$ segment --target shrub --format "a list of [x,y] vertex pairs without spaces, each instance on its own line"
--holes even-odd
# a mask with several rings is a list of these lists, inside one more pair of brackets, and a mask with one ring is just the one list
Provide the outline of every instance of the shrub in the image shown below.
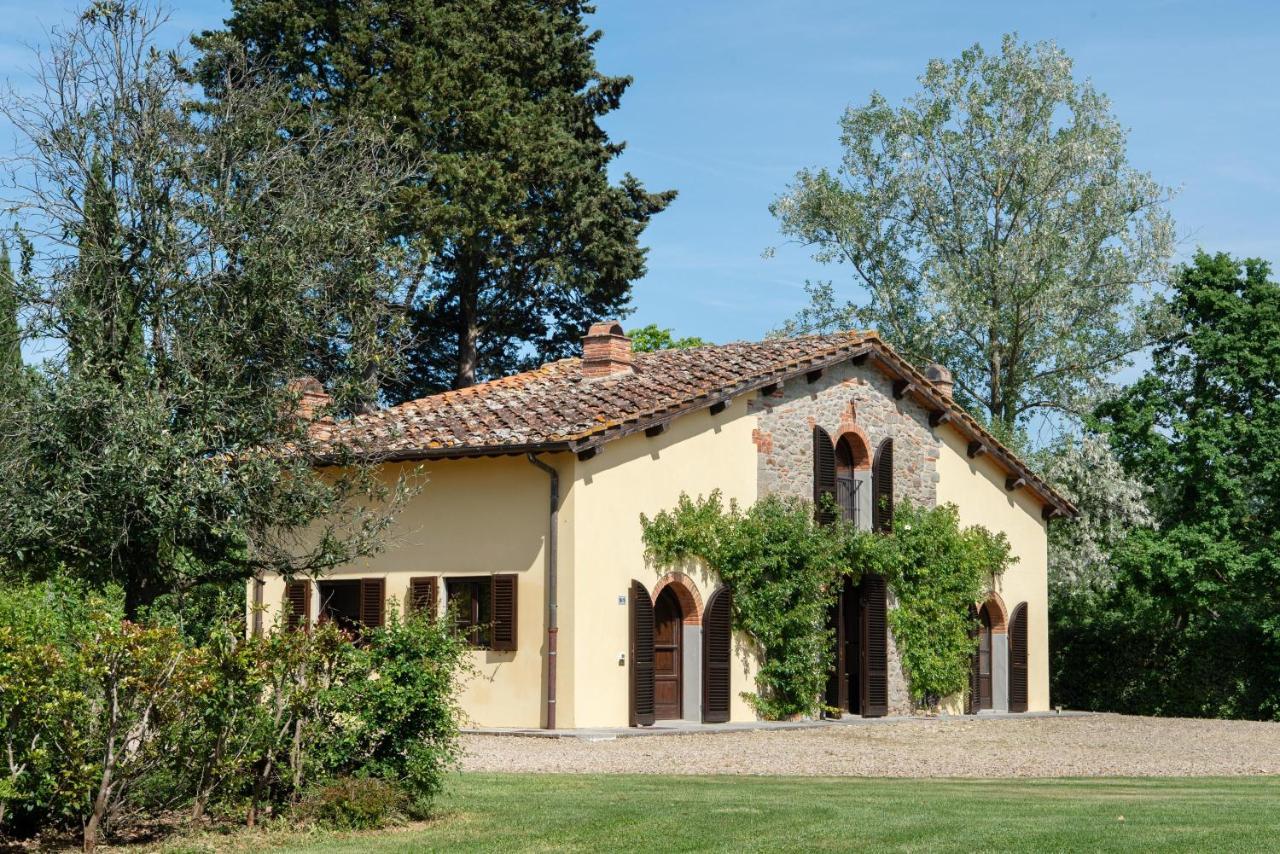
[[363,830],[380,828],[404,818],[407,805],[406,794],[397,786],[381,779],[365,777],[344,777],[310,791],[294,812],[301,820],[335,829],[346,830]]
[[[466,643],[444,622],[421,616],[390,620],[358,646],[330,623],[306,632],[272,631],[265,638],[243,638],[239,624],[212,626],[199,644],[171,627],[122,621],[117,599],[82,595],[51,583],[0,590],[0,835],[24,836],[48,829],[83,828],[87,849],[119,814],[143,818],[182,808],[198,819],[211,804],[247,809],[250,823],[264,810],[277,814],[294,805],[319,781],[360,779],[347,785],[351,803],[336,823],[380,820],[387,810],[371,806],[379,785],[394,791],[395,814],[427,815],[457,754],[457,687],[466,662]],[[338,791],[323,797],[340,803]]]

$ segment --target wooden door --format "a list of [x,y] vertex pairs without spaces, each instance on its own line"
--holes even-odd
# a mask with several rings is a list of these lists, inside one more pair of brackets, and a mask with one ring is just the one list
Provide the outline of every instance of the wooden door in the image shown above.
[[732,594],[726,587],[720,587],[711,596],[704,611],[703,626],[703,723],[720,723],[729,721],[731,700]]
[[1009,656],[1009,707],[1011,712],[1026,712],[1028,708],[1028,639],[1027,606],[1025,602],[1014,608],[1008,626]]
[[978,682],[978,710],[989,710],[993,708],[992,697],[992,633],[990,613],[985,604],[979,613]]
[[826,704],[842,712],[849,711],[850,705],[848,672],[849,666],[847,657],[849,628],[846,618],[846,581],[842,581],[836,599],[828,606],[828,627],[832,632],[832,639],[834,643],[832,669],[828,676],[826,695]]
[[673,590],[669,586],[661,592],[654,604],[654,701],[655,717],[660,720],[674,720],[682,717],[682,639],[683,617],[679,602]]
[[630,690],[631,724],[635,726],[646,726],[654,724],[654,608],[646,587],[640,581],[633,581],[630,593],[631,618],[630,633]]
[[863,576],[860,587],[859,604],[859,648],[860,714],[865,717],[885,716],[888,712],[887,595],[887,584],[882,576],[868,574]]
[[828,626],[833,630],[834,650],[833,671],[829,674],[826,696],[826,703],[842,712],[859,714],[861,709],[860,684],[860,621],[858,601],[859,593],[847,576],[840,583],[839,592],[828,613]]

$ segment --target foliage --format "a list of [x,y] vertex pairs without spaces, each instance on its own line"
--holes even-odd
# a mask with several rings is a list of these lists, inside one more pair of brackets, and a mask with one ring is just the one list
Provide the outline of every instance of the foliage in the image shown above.
[[[1083,707],[1154,713],[1280,719],[1280,539],[1280,401],[1275,382],[1280,373],[1280,285],[1270,279],[1267,263],[1200,252],[1175,280],[1172,307],[1179,324],[1176,333],[1154,350],[1151,368],[1132,386],[1097,411],[1125,470],[1153,486],[1150,501],[1156,528],[1134,531],[1113,554],[1114,588],[1072,603],[1054,623],[1054,638],[1065,651],[1054,677],[1063,700]],[[1109,655],[1119,637],[1124,651]]]
[[642,517],[645,543],[651,559],[661,565],[701,558],[734,593],[734,625],[760,645],[761,659],[757,676],[758,694],[744,696],[764,718],[779,719],[815,712],[831,663],[832,638],[825,622],[831,592],[843,567],[839,540],[814,523],[811,504],[767,496],[743,512],[734,502],[726,509],[717,491],[708,496],[694,500],[683,494],[674,510],[660,512],[652,520]]
[[1004,533],[993,534],[981,526],[960,527],[957,509],[951,505],[925,510],[905,502],[895,510],[893,533],[884,545],[891,564],[880,572],[891,579],[898,606],[887,614],[914,700],[928,707],[936,707],[942,698],[960,694],[966,689],[974,643],[973,622],[969,612],[971,605],[981,600],[999,576],[1015,561]]
[[447,628],[446,623],[417,616],[401,619],[391,608],[387,625],[370,633],[366,644],[351,649],[355,673],[339,680],[324,700],[313,740],[317,765],[328,775],[368,775],[395,782],[409,798],[406,807],[414,818],[425,817],[442,787],[445,774],[457,758],[457,723],[460,716],[455,688],[461,674],[468,673],[469,647],[464,638]]
[[1102,589],[1112,585],[1110,556],[1133,529],[1151,527],[1153,518],[1146,501],[1151,490],[1145,483],[1124,471],[1104,435],[1087,433],[1079,437],[1065,437],[1036,455],[1040,462],[1039,471],[1080,511],[1077,517],[1055,521],[1048,529],[1049,549],[1049,580],[1052,596],[1083,590]]
[[632,342],[632,347],[635,352],[650,352],[671,349],[685,349],[703,346],[710,343],[699,337],[693,336],[676,338],[670,328],[662,328],[653,323],[627,332]]
[[23,371],[23,362],[21,352],[22,333],[19,318],[20,301],[16,281],[14,277],[9,248],[7,241],[0,241],[0,384],[9,384]]
[[965,689],[969,657],[974,649],[969,605],[979,600],[992,575],[1000,573],[1011,561],[1006,540],[979,527],[961,528],[954,507],[918,509],[905,502],[896,510],[894,531],[887,535],[856,530],[851,524],[816,525],[812,503],[770,495],[742,511],[734,502],[726,509],[718,492],[696,500],[682,494],[675,508],[641,519],[649,558],[660,566],[701,559],[734,593],[734,625],[760,645],[757,695],[745,695],[763,717],[777,719],[816,712],[831,666],[834,639],[826,618],[842,576],[883,575],[899,601],[890,618],[914,697],[929,704]]
[[877,92],[865,106],[848,109],[841,122],[844,158],[837,170],[804,170],[772,207],[786,235],[814,248],[817,260],[847,264],[870,299],[864,304],[840,304],[830,283],[810,284],[812,305],[785,328],[790,332],[872,326],[917,364],[940,360],[954,372],[957,398],[990,422],[1011,429],[1035,413],[1049,411],[1083,414],[1105,379],[1148,342],[1160,323],[1141,301],[1146,286],[1160,282],[1173,238],[1164,189],[1126,164],[1125,133],[1103,95],[1072,77],[1072,61],[1053,43],[1025,44],[1008,34],[996,56],[975,45],[950,63],[934,59],[920,79],[922,91],[895,109]]
[[617,107],[631,79],[599,74],[593,53],[601,32],[589,32],[583,19],[592,9],[580,0],[537,2],[403,0],[337,4],[320,0],[235,0],[226,31],[198,37],[205,76],[219,72],[223,50],[241,48],[289,84],[291,97],[338,120],[367,119],[396,128],[420,162],[401,183],[396,207],[383,226],[391,243],[407,242],[422,249],[425,261],[408,297],[415,343],[407,382],[388,391],[405,399],[502,375],[524,366],[572,354],[591,321],[624,315],[633,281],[643,275],[645,250],[637,243],[650,218],[670,204],[674,192],[650,193],[632,175],[610,184],[608,167],[624,146],[611,140],[599,122]]
[[[371,365],[392,372],[396,364],[393,299],[409,257],[381,243],[378,228],[404,167],[377,129],[332,125],[326,118],[276,97],[280,85],[251,79],[246,65],[228,62],[217,111],[196,110],[178,58],[155,47],[154,36],[163,21],[135,4],[97,2],[68,31],[57,31],[33,87],[18,88],[0,103],[31,154],[7,162],[7,172],[23,180],[9,188],[22,249],[19,290],[26,334],[48,345],[38,381],[0,390],[0,555],[27,576],[69,572],[96,585],[122,584],[129,617],[136,619],[159,597],[210,584],[233,585],[262,570],[318,572],[373,551],[398,497],[358,466],[334,476],[320,474],[290,381],[312,369],[319,349],[343,354],[328,363],[328,379],[341,407],[363,398]],[[296,131],[289,139],[270,132],[287,117]]]
[[383,827],[405,814],[405,793],[397,787],[377,778],[343,777],[309,792],[299,805],[296,813],[302,820],[341,830],[365,830]]
[[[251,825],[264,813],[278,815],[305,795],[343,778],[367,778],[395,790],[396,814],[427,816],[457,755],[458,682],[466,670],[466,643],[444,622],[416,615],[365,633],[368,641],[357,644],[330,623],[306,632],[273,631],[263,638],[244,638],[233,624],[196,643],[170,627],[121,621],[118,602],[49,584],[9,589],[0,597],[0,706],[6,762],[0,788],[0,833],[22,837],[49,828],[82,827],[87,848],[114,825],[186,809],[195,818],[244,810]],[[359,805],[376,784],[358,783],[346,786],[352,804],[332,806],[350,821],[375,805]]]

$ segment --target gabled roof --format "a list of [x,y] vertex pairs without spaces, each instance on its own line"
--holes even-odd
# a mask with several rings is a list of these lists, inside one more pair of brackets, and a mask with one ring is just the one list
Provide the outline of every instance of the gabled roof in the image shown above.
[[844,333],[726,344],[634,354],[633,371],[589,379],[582,378],[580,358],[563,359],[533,370],[458,390],[445,392],[345,420],[316,422],[311,435],[322,445],[342,445],[362,457],[385,460],[403,460],[564,451],[587,455],[613,439],[658,426],[677,416],[852,359],[859,362],[870,360],[898,380],[898,390],[917,399],[939,421],[948,421],[969,438],[975,452],[991,454],[1010,474],[1009,486],[1024,485],[1034,491],[1046,506],[1046,514],[1074,515],[1076,509],[931,382],[871,332]]

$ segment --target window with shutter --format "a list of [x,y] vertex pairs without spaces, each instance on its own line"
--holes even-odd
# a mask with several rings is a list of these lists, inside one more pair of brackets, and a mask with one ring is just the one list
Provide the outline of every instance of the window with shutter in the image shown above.
[[873,529],[880,532],[890,532],[893,528],[894,498],[894,450],[892,438],[886,438],[877,451],[873,465]]
[[816,519],[821,524],[832,524],[836,518],[836,511],[833,503],[836,499],[836,466],[835,447],[829,434],[822,427],[816,426],[813,429],[814,500]]
[[654,643],[654,615],[653,604],[645,586],[637,581],[633,581],[630,593],[630,659],[629,678],[631,717],[631,726],[649,726],[655,722],[655,666]]
[[862,634],[860,649],[862,659],[861,700],[861,714],[865,717],[875,717],[887,715],[888,709],[887,602],[887,589],[885,579],[881,576],[868,574],[862,578],[860,601],[862,612],[861,626]]
[[1009,708],[1011,712],[1026,712],[1028,708],[1028,634],[1027,605],[1023,602],[1014,609],[1008,625],[1009,661]]
[[285,625],[287,629],[292,630],[304,629],[309,625],[311,606],[311,582],[300,579],[291,581],[286,584],[284,606],[286,610]]
[[493,612],[492,577],[473,577],[447,578],[445,582],[446,605],[456,630],[465,636],[473,648],[492,648]]
[[436,576],[416,577],[410,579],[408,609],[411,613],[424,612],[433,619],[437,613],[437,594],[438,580]]
[[360,581],[360,592],[359,621],[365,629],[380,628],[384,623],[385,591],[385,579],[379,578],[367,578]]
[[726,723],[730,718],[731,684],[732,596],[728,588],[720,587],[712,595],[704,611],[703,624],[703,721],[707,723]]
[[490,611],[492,615],[491,648],[496,651],[515,651],[517,647],[517,574],[499,574],[492,577],[491,588],[492,599]]

